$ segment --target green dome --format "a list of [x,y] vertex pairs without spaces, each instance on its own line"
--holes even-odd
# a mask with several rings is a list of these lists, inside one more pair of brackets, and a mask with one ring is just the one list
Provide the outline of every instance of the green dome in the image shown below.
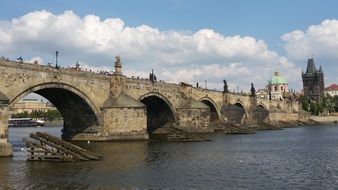
[[279,72],[275,72],[275,73],[271,80],[269,80],[269,84],[273,84],[271,85],[278,84],[286,84],[287,82],[284,78],[279,75]]

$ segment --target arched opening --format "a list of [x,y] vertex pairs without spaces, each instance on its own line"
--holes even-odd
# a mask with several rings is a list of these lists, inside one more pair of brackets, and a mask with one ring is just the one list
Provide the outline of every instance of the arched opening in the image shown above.
[[229,123],[236,124],[242,124],[243,117],[244,118],[246,118],[246,113],[244,108],[242,104],[237,102],[233,105],[231,104],[227,105],[223,105],[221,109],[221,111],[224,121]]
[[164,126],[173,124],[175,122],[175,118],[172,110],[167,102],[158,96],[152,95],[139,100],[147,106],[147,131],[150,135],[151,134],[157,129]]
[[253,109],[253,119],[255,123],[264,123],[264,122],[268,116],[269,115],[269,111],[262,105],[261,104],[257,106]]
[[240,102],[236,102],[234,105],[239,107],[243,109],[244,109],[244,107]]
[[220,119],[219,118],[215,105],[210,101],[205,99],[203,100],[201,100],[201,102],[207,105],[208,105],[208,106],[210,109],[210,122],[212,122]]
[[258,104],[260,105],[256,106],[264,109],[266,109],[265,106],[261,105],[263,104]]
[[239,107],[240,112],[239,110],[239,117],[237,118],[240,118],[240,122],[241,124],[243,123],[243,119],[246,119],[247,117],[246,111],[242,103],[238,102],[234,104],[238,109]]
[[67,140],[71,140],[76,134],[81,133],[86,133],[97,132],[97,126],[99,126],[99,121],[95,110],[92,105],[86,97],[74,88],[70,87],[70,86],[50,84],[43,84],[29,89],[19,95],[10,102],[10,107],[14,107],[17,102],[27,95],[33,93],[37,94],[41,96],[46,99],[46,102],[50,102],[60,113],[63,119],[62,138]]

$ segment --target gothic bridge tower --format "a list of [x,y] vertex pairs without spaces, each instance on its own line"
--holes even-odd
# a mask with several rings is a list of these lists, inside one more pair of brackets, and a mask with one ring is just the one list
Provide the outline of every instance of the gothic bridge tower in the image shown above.
[[322,93],[324,89],[324,75],[321,65],[317,71],[313,58],[309,59],[308,59],[308,60],[306,72],[305,74],[302,70],[302,74],[303,86],[304,95],[315,101],[320,101],[322,97]]

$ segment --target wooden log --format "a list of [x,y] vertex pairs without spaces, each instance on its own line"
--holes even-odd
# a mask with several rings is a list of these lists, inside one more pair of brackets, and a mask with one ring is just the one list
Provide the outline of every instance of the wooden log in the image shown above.
[[98,159],[102,158],[102,156],[90,151],[84,149],[76,145],[66,141],[64,141],[54,136],[50,135],[47,133],[37,132],[37,135],[43,135],[47,138],[52,141],[55,141],[57,143],[61,143],[77,152],[82,153],[91,157],[93,157],[90,159]]
[[48,153],[54,154],[57,155],[64,155],[60,152],[56,152],[51,150],[46,147],[39,144],[30,140],[24,138],[23,140],[25,141],[29,148],[34,148],[36,147],[42,149]]
[[40,137],[33,133],[31,133],[30,136],[32,138],[46,144],[63,152],[67,154],[69,154],[73,156],[75,158],[73,159],[88,161],[89,159],[75,152],[69,150],[65,148],[64,147],[49,141],[45,139]]
[[40,153],[49,154],[58,155],[62,156],[62,154],[50,153],[52,152],[45,152],[47,151],[42,149],[38,150],[35,149],[31,150],[29,149],[25,151],[28,151],[26,152],[33,153]]
[[27,160],[32,161],[74,161],[74,159],[72,159],[65,157],[61,156],[49,155],[32,155],[28,156]]
[[56,137],[50,135],[46,133],[37,132],[36,134],[37,136],[59,145],[65,148],[82,156],[92,160],[100,160],[101,158],[101,156],[95,155],[95,153],[90,152],[77,146],[73,144],[62,140]]
[[64,159],[64,157],[63,156],[51,155],[46,155],[40,154],[42,155],[32,155],[28,156],[32,159],[33,158],[49,159],[56,159],[54,158],[60,159]]

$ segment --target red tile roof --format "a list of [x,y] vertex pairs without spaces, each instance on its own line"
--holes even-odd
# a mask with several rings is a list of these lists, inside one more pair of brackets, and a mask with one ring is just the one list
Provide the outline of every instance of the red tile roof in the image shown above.
[[338,91],[338,85],[334,84],[330,85],[330,86],[325,88],[325,91]]

